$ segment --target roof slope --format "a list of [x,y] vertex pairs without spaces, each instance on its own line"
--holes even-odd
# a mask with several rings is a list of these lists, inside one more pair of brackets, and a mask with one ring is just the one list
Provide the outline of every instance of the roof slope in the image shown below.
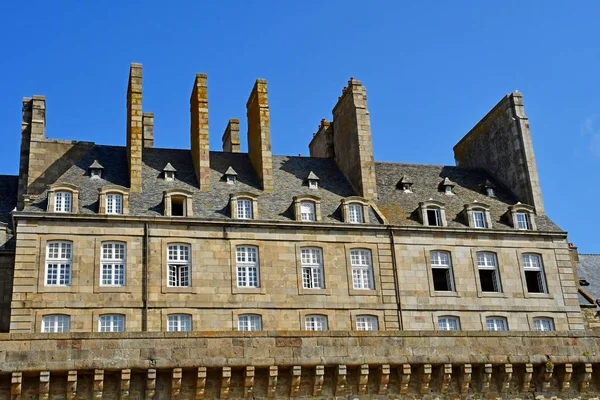
[[[577,265],[577,272],[579,280],[585,280],[589,282],[589,286],[581,286],[581,289],[594,299],[600,299],[600,254],[579,254],[579,262]],[[580,305],[588,305],[592,304],[584,297],[580,295]]]
[[10,213],[13,211],[17,204],[18,176],[8,175],[0,175],[0,222],[5,223],[11,225],[11,220]]

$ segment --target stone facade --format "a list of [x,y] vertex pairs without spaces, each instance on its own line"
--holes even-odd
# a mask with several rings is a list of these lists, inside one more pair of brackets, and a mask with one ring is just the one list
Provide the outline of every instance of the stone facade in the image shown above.
[[[365,86],[352,78],[333,109],[333,122],[323,121],[309,146],[311,157],[284,157],[271,155],[270,119],[266,80],[257,80],[247,102],[248,154],[239,152],[239,121],[231,119],[223,137],[223,152],[208,152],[207,75],[197,74],[191,98],[191,150],[154,149],[153,113],[142,113],[141,65],[132,63],[128,96],[127,147],[45,139],[45,99],[39,95],[24,101],[20,175],[17,211],[0,203],[0,222],[9,227],[0,249],[0,330],[11,331],[0,336],[0,400],[11,391],[27,398],[187,398],[294,397],[395,398],[402,395],[527,397],[560,393],[571,399],[596,389],[591,385],[598,336],[585,330],[591,317],[582,318],[573,256],[566,234],[543,213],[535,163],[520,96],[508,96],[455,147],[459,168],[374,162]],[[55,316],[67,317],[66,333],[42,333]],[[190,321],[184,332],[169,332],[173,315]],[[490,165],[478,165],[476,153],[496,154]],[[507,332],[488,332],[490,319],[502,321]],[[259,321],[252,332],[238,332],[249,317]],[[117,316],[123,326],[106,328],[106,316]],[[460,332],[443,333],[444,325],[449,319]],[[520,144],[515,149],[496,144],[512,141],[512,133]],[[536,332],[541,317],[552,332]],[[326,332],[310,331],[317,318]],[[518,128],[509,120],[518,107]],[[102,165],[102,174],[94,175],[91,165]],[[476,212],[483,213],[478,227]]]

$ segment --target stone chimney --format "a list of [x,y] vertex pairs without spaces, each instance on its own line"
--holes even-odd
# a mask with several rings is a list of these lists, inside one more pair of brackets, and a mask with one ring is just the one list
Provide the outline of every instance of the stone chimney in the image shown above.
[[209,150],[208,110],[207,83],[207,74],[197,74],[195,80],[190,101],[190,106],[191,122],[190,129],[191,149],[192,159],[201,192],[210,190],[210,173]]
[[323,119],[322,119],[317,131],[314,135],[309,145],[310,156],[320,158],[333,158],[335,155],[333,143],[333,130],[330,123]]
[[268,102],[268,98],[267,81],[263,79],[257,79],[252,91],[247,102],[248,138],[248,153],[255,170],[261,182],[263,191],[270,193],[274,191],[273,179],[272,156],[270,134],[270,114]]
[[143,126],[143,148],[154,148],[154,114],[151,112],[144,112],[142,120]]
[[353,187],[360,196],[371,200],[377,198],[376,181],[370,122],[370,115],[367,108],[367,102],[366,89],[360,81],[350,78],[348,85],[343,91],[341,96],[332,111],[333,115],[333,144],[334,156],[337,164]]
[[45,139],[46,116],[46,101],[45,96],[34,95],[30,98],[23,98],[22,105],[22,132],[21,137],[20,160],[18,187],[18,197],[17,208],[20,210],[24,208],[23,195],[28,194],[31,140],[41,140]]
[[130,71],[127,95],[127,151],[129,168],[130,186],[130,191],[133,193],[142,191],[142,152],[143,144],[142,91],[142,65],[137,63],[130,64]]
[[229,152],[238,153],[240,152],[239,123],[239,119],[230,119],[227,126],[225,131],[222,137],[223,149],[224,152]]

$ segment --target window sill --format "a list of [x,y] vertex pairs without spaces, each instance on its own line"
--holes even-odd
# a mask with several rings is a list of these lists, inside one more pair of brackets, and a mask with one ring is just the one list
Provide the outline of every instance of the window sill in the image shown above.
[[312,289],[304,288],[300,287],[298,293],[300,295],[322,295],[329,296],[333,295],[331,289],[327,288],[321,289]]
[[478,291],[478,297],[487,298],[507,298],[508,296],[503,292],[486,292]]
[[525,295],[526,298],[546,299],[553,299],[554,297],[552,294],[548,293],[530,293],[526,292]]
[[379,294],[377,290],[373,289],[351,289],[353,288],[349,289],[349,295],[352,296],[378,296]]
[[38,292],[41,293],[68,293],[75,292],[76,290],[72,285],[70,286],[61,286],[55,285],[57,286],[41,286],[38,288]]
[[453,292],[447,291],[449,292],[439,291],[434,291],[430,293],[432,297],[460,297],[458,293],[459,292]]
[[233,287],[232,290],[232,294],[266,294],[266,289],[263,287],[252,288],[248,287]]
[[126,285],[122,286],[95,286],[94,288],[94,292],[97,293],[130,293],[132,292],[131,288]]
[[162,293],[195,293],[196,291],[192,286],[180,287],[163,286],[162,289]]

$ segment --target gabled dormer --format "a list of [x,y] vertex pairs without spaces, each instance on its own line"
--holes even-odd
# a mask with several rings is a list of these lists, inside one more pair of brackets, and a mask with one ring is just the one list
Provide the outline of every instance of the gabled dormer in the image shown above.
[[237,172],[230,166],[229,166],[224,175],[223,178],[227,183],[228,184],[234,184],[237,182],[238,176]]
[[447,195],[454,195],[453,188],[454,190],[455,183],[449,179],[450,178],[445,177],[440,184],[440,189]]
[[103,177],[104,173],[104,168],[97,160],[93,160],[95,161],[88,167],[89,175],[91,178],[95,178],[98,179]]
[[314,189],[314,190],[318,189],[319,185],[319,179],[313,171],[310,171],[310,172],[305,180],[307,185],[309,188],[310,189]]
[[163,170],[163,177],[165,181],[174,181],[175,179],[175,175],[177,171],[170,163],[167,163]]
[[403,174],[397,184],[397,188],[400,190],[404,191],[406,193],[412,193],[412,189],[413,181],[407,175]]

